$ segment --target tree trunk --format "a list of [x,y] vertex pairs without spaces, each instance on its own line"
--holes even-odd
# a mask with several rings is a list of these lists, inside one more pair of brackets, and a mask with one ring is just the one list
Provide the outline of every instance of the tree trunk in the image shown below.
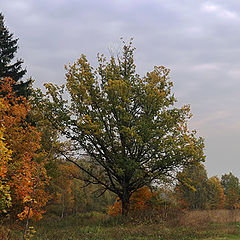
[[27,233],[29,226],[29,220],[31,208],[29,207],[27,216],[26,223],[23,236],[23,240],[27,239]]
[[64,216],[65,206],[65,193],[64,191],[62,198],[62,207],[61,218],[65,217]]
[[125,190],[121,200],[122,202],[122,216],[127,216],[129,212],[130,204],[130,193],[129,195],[128,191]]

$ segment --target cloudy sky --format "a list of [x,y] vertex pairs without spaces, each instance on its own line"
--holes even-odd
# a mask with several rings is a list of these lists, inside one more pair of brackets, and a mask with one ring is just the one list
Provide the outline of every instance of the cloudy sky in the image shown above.
[[210,176],[231,172],[240,178],[240,140],[240,46],[240,2],[231,0],[199,1],[184,0],[50,0],[0,0],[0,9],[5,17],[6,24],[15,37],[19,37],[19,47],[18,56],[22,58],[28,71],[28,77],[32,76],[35,80],[35,87],[42,87],[44,82],[64,83],[64,65],[76,60],[83,52],[95,67],[97,52],[104,53],[107,57],[111,53],[117,52],[121,46],[120,36],[127,40],[133,37],[136,49],[135,56],[138,71],[142,76],[156,65],[163,65],[171,69],[171,78],[174,83],[174,92],[180,104],[190,104],[193,115],[190,126],[198,131],[198,135],[205,138],[206,167]]

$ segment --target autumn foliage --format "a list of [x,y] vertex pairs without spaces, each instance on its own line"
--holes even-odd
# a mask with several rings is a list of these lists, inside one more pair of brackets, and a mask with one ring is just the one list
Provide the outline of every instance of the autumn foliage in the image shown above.
[[[130,207],[129,212],[132,213],[140,211],[143,211],[149,208],[149,201],[155,194],[154,192],[153,194],[149,188],[150,187],[145,186],[139,189],[134,193],[132,195],[130,198]],[[113,215],[111,216],[121,215],[122,213],[122,204],[121,200],[117,197],[114,205],[110,207],[109,208],[108,214]]]
[[40,219],[42,217],[43,209],[47,202],[49,197],[45,190],[45,186],[49,180],[44,167],[44,161],[36,161],[39,157],[38,151],[40,147],[41,136],[34,126],[31,125],[27,119],[31,107],[24,97],[16,97],[12,90],[13,80],[9,78],[5,78],[0,90],[0,120],[1,124],[0,133],[0,145],[1,151],[0,170],[0,193],[5,198],[1,198],[0,213],[3,216],[9,215],[13,218],[19,217],[20,219],[24,219],[27,215],[36,219]]
[[[9,184],[5,184],[7,171],[7,165],[8,163],[11,159],[11,151],[6,148],[6,144],[4,141],[3,135],[4,131],[4,127],[0,128],[0,206],[1,212],[6,212],[6,209],[10,207],[11,205],[10,186]],[[0,103],[1,111],[4,106],[2,101],[0,101]]]

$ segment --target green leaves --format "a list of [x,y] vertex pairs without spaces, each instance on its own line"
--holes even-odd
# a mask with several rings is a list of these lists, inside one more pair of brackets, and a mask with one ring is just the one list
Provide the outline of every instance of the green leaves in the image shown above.
[[239,208],[240,202],[240,186],[239,179],[230,172],[230,173],[222,175],[221,179],[221,183],[223,187],[225,195],[226,195],[226,200],[225,204],[227,208],[231,209],[235,208]]
[[109,61],[102,55],[98,55],[99,66],[94,70],[83,54],[76,62],[66,68],[66,89],[70,96],[70,103],[63,100],[64,87],[58,87],[51,84],[46,85],[47,91],[39,105],[52,123],[63,135],[73,141],[76,149],[83,150],[91,156],[90,162],[99,170],[95,174],[93,169],[90,174],[92,179],[115,193],[122,199],[124,194],[130,197],[132,193],[142,186],[149,184],[181,166],[194,162],[199,162],[204,160],[202,139],[196,137],[194,132],[190,132],[187,127],[187,122],[191,116],[189,105],[178,108],[173,107],[176,100],[171,91],[173,85],[169,78],[170,70],[162,66],[156,67],[144,77],[140,77],[136,72],[133,55],[134,49],[131,42],[123,46],[122,55],[117,57],[111,57]]

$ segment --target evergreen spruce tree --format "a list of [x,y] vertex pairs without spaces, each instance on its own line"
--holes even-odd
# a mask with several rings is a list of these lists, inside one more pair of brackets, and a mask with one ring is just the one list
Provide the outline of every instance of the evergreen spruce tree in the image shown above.
[[1,83],[3,82],[5,77],[11,77],[16,83],[13,87],[13,88],[17,95],[21,95],[27,97],[30,95],[30,88],[31,80],[24,82],[20,80],[26,73],[26,69],[22,69],[22,65],[23,61],[22,59],[18,59],[14,62],[11,62],[14,58],[18,48],[18,39],[14,39],[13,34],[9,32],[5,25],[4,21],[4,17],[2,13],[0,13],[0,77]]

